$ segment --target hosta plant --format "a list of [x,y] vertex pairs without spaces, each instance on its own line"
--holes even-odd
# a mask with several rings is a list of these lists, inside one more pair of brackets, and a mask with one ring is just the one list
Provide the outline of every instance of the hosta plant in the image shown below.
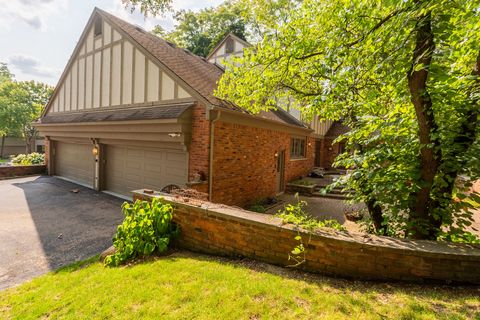
[[113,244],[116,250],[114,254],[106,257],[104,261],[107,266],[117,266],[131,259],[150,255],[155,252],[160,253],[166,251],[173,237],[177,235],[179,231],[177,226],[172,223],[173,211],[172,205],[166,203],[159,199],[155,198],[150,202],[138,200],[132,204],[125,202],[122,206],[122,211],[125,216],[124,221],[118,227],[113,239]]

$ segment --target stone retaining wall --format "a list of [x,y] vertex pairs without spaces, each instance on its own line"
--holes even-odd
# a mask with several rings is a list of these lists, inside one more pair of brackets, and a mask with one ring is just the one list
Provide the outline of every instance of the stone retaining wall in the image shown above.
[[27,166],[1,166],[0,169],[0,179],[10,178],[17,177],[42,174],[46,172],[46,166],[44,165],[31,165]]
[[[307,271],[342,277],[381,280],[431,281],[480,284],[480,246],[476,246],[428,241],[411,241],[360,234],[324,230],[311,235],[300,231],[304,243],[308,244],[306,254],[306,262],[299,267]],[[247,257],[282,266],[290,265],[294,262],[288,260],[289,253],[299,243],[293,238],[299,234],[292,225],[285,225],[277,218],[264,214],[255,213],[219,204],[186,202],[169,196],[164,196],[165,200],[175,206],[174,219],[181,229],[181,236],[178,242],[179,246],[195,251],[218,255]],[[152,196],[136,191],[133,198],[149,200]]]

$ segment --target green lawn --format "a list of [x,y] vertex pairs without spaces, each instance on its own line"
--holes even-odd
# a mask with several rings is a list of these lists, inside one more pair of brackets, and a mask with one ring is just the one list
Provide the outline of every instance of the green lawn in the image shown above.
[[0,158],[0,164],[3,164],[9,162],[9,159],[6,159]]
[[295,319],[384,319],[480,319],[479,288],[455,288],[398,284],[378,284],[365,282],[338,280],[288,270],[250,261],[234,261],[184,252],[179,252],[172,255],[132,266],[119,268],[106,268],[96,261],[78,264],[38,278],[17,288],[11,289],[0,293],[0,319]]

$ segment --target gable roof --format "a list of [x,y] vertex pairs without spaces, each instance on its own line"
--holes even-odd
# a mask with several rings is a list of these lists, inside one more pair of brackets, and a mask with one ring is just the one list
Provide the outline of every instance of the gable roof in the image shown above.
[[[232,103],[215,97],[213,93],[217,87],[217,83],[224,72],[221,68],[209,62],[204,58],[196,55],[148,32],[137,26],[131,24],[99,8],[95,8],[59,81],[60,84],[66,75],[90,28],[97,15],[103,18],[115,28],[120,33],[141,49],[160,66],[180,82],[184,84],[192,95],[196,97],[201,101],[212,106],[249,114],[250,113]],[[263,112],[257,115],[262,118],[279,121],[287,124],[307,128],[304,124],[289,115],[285,116],[282,111],[277,110],[275,111]],[[57,87],[41,117],[45,117],[46,113],[59,86]],[[244,41],[232,34],[228,36],[234,37],[244,42]]]
[[[96,8],[95,10],[108,21],[119,28],[135,42],[141,46],[149,53],[168,69],[211,104],[219,107],[244,113],[249,113],[232,103],[218,98],[213,95],[219,81],[224,72],[221,68],[209,62],[204,58],[196,55],[185,49],[180,48],[175,45],[121,19],[100,9]],[[305,127],[303,123],[287,113],[280,108],[277,110],[263,112],[257,115],[262,118],[273,120],[296,126]],[[234,35],[233,33],[229,33],[219,45],[221,45],[228,37],[232,37],[237,40],[250,46],[247,42]]]
[[228,38],[231,38],[238,42],[242,43],[245,47],[249,47],[252,45],[251,44],[237,36],[234,33],[230,32],[213,48],[207,56],[206,59],[209,60],[218,49],[226,42]]

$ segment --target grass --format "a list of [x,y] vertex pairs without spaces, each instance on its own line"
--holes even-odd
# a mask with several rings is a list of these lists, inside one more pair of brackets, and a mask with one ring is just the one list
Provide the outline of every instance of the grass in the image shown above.
[[380,284],[332,279],[245,260],[235,261],[183,252],[178,252],[169,256],[122,268],[106,268],[94,259],[68,267],[33,280],[18,287],[0,293],[0,319],[7,319],[291,319],[295,317],[302,319],[480,319],[480,289],[471,287],[456,288],[397,284]]
[[10,161],[10,159],[6,159],[0,158],[0,164],[4,164]]

